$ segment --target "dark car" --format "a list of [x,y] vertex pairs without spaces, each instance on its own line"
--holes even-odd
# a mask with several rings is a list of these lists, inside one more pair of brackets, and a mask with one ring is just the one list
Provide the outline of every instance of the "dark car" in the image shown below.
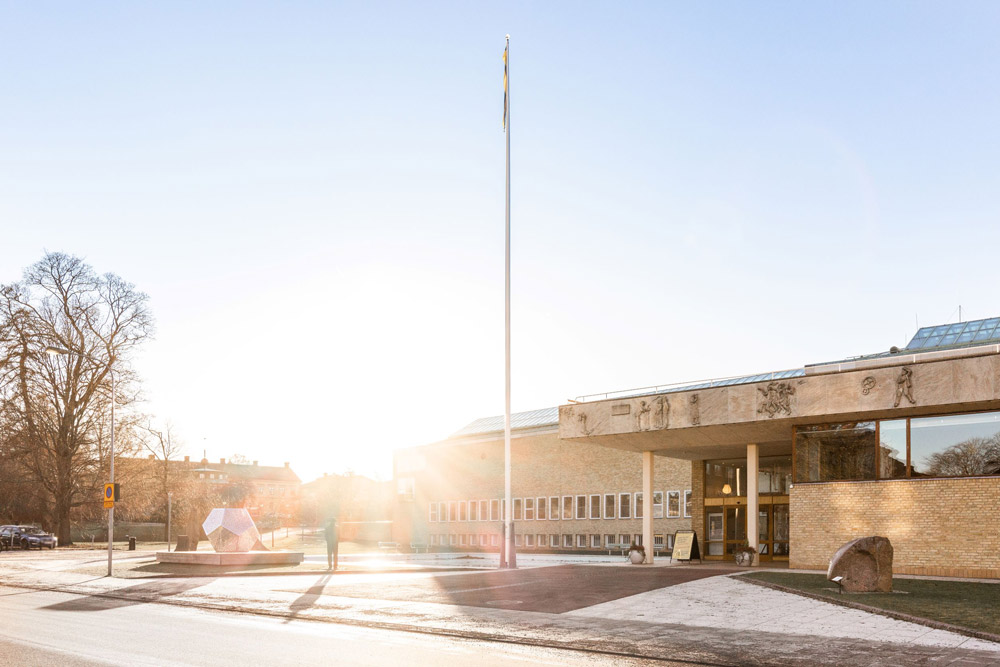
[[9,548],[19,547],[26,550],[35,547],[40,548],[47,547],[53,550],[59,542],[56,537],[32,525],[5,525],[0,527],[0,540]]

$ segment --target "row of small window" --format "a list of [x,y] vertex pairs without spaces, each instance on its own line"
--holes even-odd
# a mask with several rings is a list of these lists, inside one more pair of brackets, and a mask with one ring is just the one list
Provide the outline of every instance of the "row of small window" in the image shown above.
[[[513,521],[593,519],[622,519],[643,518],[642,492],[633,493],[576,495],[513,499]],[[428,522],[477,521],[503,521],[504,500],[500,499],[491,500],[447,501],[429,503]],[[653,492],[653,519],[689,517],[691,513],[691,490],[679,491]]]
[[[515,534],[515,543],[516,547],[600,549],[626,548],[632,543],[642,545],[642,534],[607,534],[603,535],[597,534],[561,534]],[[429,534],[429,545],[443,547],[449,546],[468,547],[499,547],[500,538],[499,534]],[[655,534],[654,539],[654,549],[672,549],[674,535]]]

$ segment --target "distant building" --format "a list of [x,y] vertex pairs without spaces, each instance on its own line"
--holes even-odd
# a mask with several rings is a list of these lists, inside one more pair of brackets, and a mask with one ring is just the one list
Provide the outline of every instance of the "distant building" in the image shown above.
[[[530,552],[604,552],[642,540],[641,454],[559,440],[558,408],[551,408],[512,415],[512,489],[515,542],[520,550]],[[393,539],[405,547],[423,545],[434,551],[497,551],[501,542],[501,516],[504,494],[504,447],[503,416],[476,420],[442,442],[395,451],[394,462],[396,493]],[[670,549],[674,531],[690,528],[690,463],[660,457],[656,462],[656,486],[652,493],[653,544],[660,549]]]
[[[866,535],[888,536],[894,547],[894,571],[901,573],[1000,578],[1000,317],[921,328],[905,348],[756,375],[677,384],[582,397],[558,408],[512,415],[512,514],[520,550],[593,550],[630,541],[659,545],[677,528],[693,528],[706,560],[725,560],[746,544],[758,549],[759,561],[788,561],[792,568],[823,569],[842,544]],[[394,462],[396,493],[394,535],[397,542],[447,550],[498,550],[504,493],[503,419],[496,417],[476,421],[443,442],[396,451]],[[636,517],[644,498],[653,498],[652,525],[647,527]]]
[[364,476],[350,474],[325,474],[321,477],[302,486],[302,520],[305,525],[322,526],[332,517],[338,520],[341,539],[345,541],[378,542],[390,540],[393,496],[391,481],[377,481]]
[[[189,468],[192,479],[214,485],[241,485],[245,492],[241,504],[247,508],[255,519],[277,517],[287,519],[298,519],[301,505],[302,482],[286,461],[283,466],[261,466],[257,460],[249,464],[228,462],[222,457],[218,463],[210,463],[204,457],[196,467]],[[190,465],[189,457],[185,457],[184,463]]]

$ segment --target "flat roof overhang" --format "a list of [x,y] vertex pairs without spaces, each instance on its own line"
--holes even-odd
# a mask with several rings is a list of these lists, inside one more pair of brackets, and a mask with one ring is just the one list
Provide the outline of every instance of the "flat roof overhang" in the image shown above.
[[790,379],[560,405],[559,438],[571,442],[583,442],[630,451],[651,451],[659,455],[691,460],[744,456],[747,443],[759,444],[761,455],[789,454],[793,427],[797,425],[894,418],[982,410],[1000,409],[1000,346],[994,345],[952,351],[881,358],[867,361],[808,367],[805,376]]

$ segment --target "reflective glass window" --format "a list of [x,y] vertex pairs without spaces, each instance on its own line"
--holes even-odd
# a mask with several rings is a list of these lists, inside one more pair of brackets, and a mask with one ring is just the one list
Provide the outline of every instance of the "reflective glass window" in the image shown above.
[[983,413],[911,419],[910,450],[911,477],[938,476],[964,476],[1000,474],[1000,412]]
[[875,479],[875,458],[876,449],[875,422],[849,422],[837,424],[806,427],[800,427],[796,430],[795,443],[795,480],[801,482]]
[[878,453],[879,463],[879,479],[906,478],[906,474],[907,456],[906,419],[881,421],[879,425],[880,440]]

